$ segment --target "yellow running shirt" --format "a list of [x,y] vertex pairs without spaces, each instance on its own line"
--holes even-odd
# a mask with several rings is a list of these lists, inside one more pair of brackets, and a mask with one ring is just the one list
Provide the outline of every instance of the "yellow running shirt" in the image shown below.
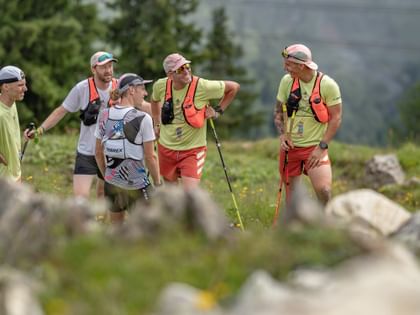
[[[299,103],[299,108],[296,113],[296,115],[291,132],[292,140],[295,146],[300,147],[307,147],[317,145],[322,139],[327,127],[328,123],[323,124],[316,121],[312,112],[309,102],[309,98],[312,92],[316,78],[315,74],[310,82],[305,83],[301,79],[299,83],[302,97]],[[333,106],[341,103],[341,96],[338,84],[330,77],[324,74],[320,86],[320,93],[322,98],[327,106]],[[288,99],[293,82],[292,77],[287,73],[281,80],[279,86],[277,97],[277,100],[283,104]],[[291,120],[289,117],[286,131],[289,131]]]
[[[186,85],[183,89],[179,90],[172,89],[172,96],[174,108],[174,118],[171,124],[161,125],[159,143],[165,147],[174,150],[187,150],[203,146],[206,146],[206,134],[207,126],[206,122],[202,128],[195,128],[190,126],[185,120],[182,109],[182,105],[189,85]],[[194,103],[196,108],[200,109],[209,104],[210,100],[223,98],[225,87],[224,81],[207,80],[200,77],[198,83],[196,93],[194,99]],[[153,87],[152,100],[163,103],[165,99],[167,78],[162,78],[155,82]]]

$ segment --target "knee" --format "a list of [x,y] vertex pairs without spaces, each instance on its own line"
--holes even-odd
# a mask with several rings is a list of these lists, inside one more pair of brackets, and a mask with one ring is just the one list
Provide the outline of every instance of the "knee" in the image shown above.
[[319,201],[325,205],[331,198],[331,187],[327,186],[324,186],[316,190],[317,198],[318,196]]

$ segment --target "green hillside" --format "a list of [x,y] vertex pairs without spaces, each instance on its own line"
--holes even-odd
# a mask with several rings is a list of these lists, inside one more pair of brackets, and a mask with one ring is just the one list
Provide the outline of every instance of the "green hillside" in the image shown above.
[[[267,139],[256,142],[222,142],[222,149],[246,229],[245,233],[234,230],[236,237],[228,241],[209,242],[199,233],[178,230],[164,231],[154,238],[133,242],[123,241],[102,233],[77,237],[56,244],[52,250],[35,265],[27,262],[19,262],[20,266],[29,271],[44,284],[42,302],[47,314],[148,314],[153,310],[158,295],[168,282],[178,281],[187,283],[205,291],[206,305],[216,302],[227,306],[248,276],[256,269],[265,269],[278,279],[284,280],[290,271],[301,266],[332,266],[364,251],[349,239],[343,231],[312,227],[295,230],[281,228],[274,230],[270,229],[278,183],[277,160],[277,139]],[[30,143],[24,159],[24,179],[39,191],[46,192],[65,197],[71,195],[71,173],[75,145],[78,137],[71,135],[46,135],[38,144]],[[385,152],[396,152],[408,177],[420,174],[420,148],[407,144],[396,150],[374,149],[366,147],[332,143],[330,153],[334,166],[334,195],[363,186],[364,163],[376,153]],[[211,141],[202,186],[210,191],[216,201],[224,207],[233,222],[235,217],[231,199],[215,145]],[[420,191],[414,191],[414,186],[396,187],[391,186],[381,191],[409,210],[419,209]]]

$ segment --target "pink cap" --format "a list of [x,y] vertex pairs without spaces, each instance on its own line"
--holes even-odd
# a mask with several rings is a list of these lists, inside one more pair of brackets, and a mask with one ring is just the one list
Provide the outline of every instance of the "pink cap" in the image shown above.
[[98,65],[103,65],[111,61],[116,62],[118,62],[119,61],[115,58],[114,58],[112,54],[107,52],[101,51],[99,51],[92,55],[90,62],[92,68]]
[[318,65],[314,62],[312,60],[312,54],[310,49],[306,46],[302,44],[292,44],[294,45],[287,46],[283,52],[282,54],[284,58],[290,59],[292,61],[296,63],[303,64],[304,64],[308,67],[313,70],[317,70],[318,69]]
[[176,70],[183,65],[191,63],[192,62],[188,60],[180,54],[178,53],[174,53],[169,55],[165,58],[163,62],[163,66],[165,73],[168,73]]

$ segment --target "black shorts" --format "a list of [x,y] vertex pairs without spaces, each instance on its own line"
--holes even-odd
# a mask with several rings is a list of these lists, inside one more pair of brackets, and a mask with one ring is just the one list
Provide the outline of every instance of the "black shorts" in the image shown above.
[[111,202],[111,207],[110,212],[121,212],[129,209],[135,202],[139,201],[148,202],[150,198],[150,195],[152,190],[152,186],[150,185],[146,187],[141,189],[131,190],[123,189],[111,184],[105,182],[105,195]]
[[97,175],[100,179],[104,180],[104,179],[100,171],[96,162],[95,156],[85,155],[78,152],[77,153],[74,170],[74,174],[81,175]]

